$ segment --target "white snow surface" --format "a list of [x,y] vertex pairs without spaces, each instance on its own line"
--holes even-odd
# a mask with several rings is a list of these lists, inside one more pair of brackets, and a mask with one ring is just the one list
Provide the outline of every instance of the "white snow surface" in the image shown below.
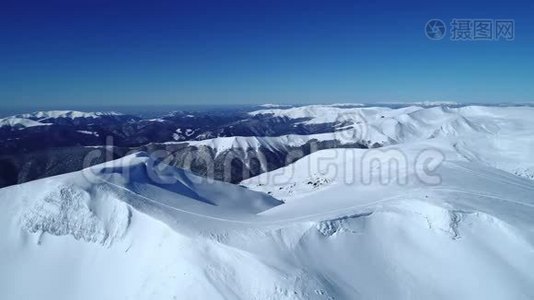
[[[288,166],[244,181],[241,186],[209,181],[182,170],[161,166],[141,153],[81,171],[0,189],[0,299],[416,299],[533,299],[534,292],[534,182],[522,175],[532,170],[532,110],[528,108],[465,107],[460,109],[411,107],[401,110],[363,110],[384,134],[383,122],[393,122],[412,135],[387,132],[388,136],[398,138],[395,144],[378,149],[334,149],[318,151]],[[428,170],[422,153],[445,159]],[[391,165],[389,158],[395,158],[402,163]],[[310,107],[306,114],[319,109]]]
[[42,123],[29,119],[14,117],[6,117],[8,118],[4,118],[0,119],[0,128],[3,127],[9,127],[17,129],[23,129],[28,127],[43,126],[48,125],[50,124]]
[[123,114],[112,112],[86,112],[66,110],[57,110],[53,111],[42,111],[6,117],[4,118],[0,118],[0,127],[9,127],[17,129],[22,129],[30,127],[51,125],[47,121],[60,118],[72,119],[83,118],[91,119],[100,118],[106,116],[119,116]]

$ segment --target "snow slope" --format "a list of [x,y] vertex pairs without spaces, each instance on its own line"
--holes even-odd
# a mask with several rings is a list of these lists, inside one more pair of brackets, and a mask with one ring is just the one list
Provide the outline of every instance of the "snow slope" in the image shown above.
[[[218,182],[209,182],[184,171],[160,166],[141,153],[86,170],[0,189],[0,289],[3,299],[174,299],[192,298],[213,299],[406,299],[421,298],[444,299],[528,299],[534,297],[534,220],[534,186],[531,181],[466,160],[445,138],[381,149],[335,149],[319,151],[287,167],[248,180],[242,183],[261,194],[242,187]],[[367,172],[361,172],[360,162],[373,151],[382,151],[387,159],[396,148],[406,156],[407,163],[394,168],[386,183],[380,180],[381,168],[370,164]],[[422,181],[417,172],[423,167],[418,155],[429,148],[438,149],[447,160],[431,173],[440,176],[440,182]],[[388,162],[384,160],[380,165],[383,169]]]
[[182,170],[168,169],[160,170],[153,166],[154,162],[141,153],[86,170],[36,181],[0,190],[0,229],[2,236],[0,243],[0,290],[2,299],[140,299],[196,297],[223,296],[211,282],[220,272],[218,265],[235,258],[242,262],[255,261],[239,251],[218,246],[208,229],[218,227],[221,218],[243,218],[280,204],[280,202],[266,195],[250,191],[241,187],[219,182],[208,182]]
[[[396,147],[387,147],[381,150],[337,149],[319,151],[285,168],[266,173],[241,183],[252,189],[265,192],[285,201],[285,204],[262,213],[262,215],[301,221],[304,215],[309,220],[321,220],[315,225],[320,234],[308,232],[299,238],[297,245],[299,260],[328,280],[340,298],[387,299],[395,298],[468,299],[528,299],[534,297],[534,277],[529,270],[534,266],[534,184],[530,181],[493,168],[467,161],[444,141],[435,140],[430,142],[409,144],[400,148],[408,161],[400,167],[393,166],[385,182],[381,176],[390,163],[387,159],[395,156]],[[422,167],[416,156],[429,149],[439,149],[446,159],[437,169],[434,175],[439,175],[439,181],[424,182],[416,175]],[[384,157],[378,165],[370,164],[366,157],[374,151],[373,157]]]
[[8,127],[16,129],[23,129],[28,127],[43,126],[48,125],[50,124],[42,123],[38,122],[30,119],[14,117],[6,117],[8,118],[4,118],[0,119],[0,128],[4,127]]

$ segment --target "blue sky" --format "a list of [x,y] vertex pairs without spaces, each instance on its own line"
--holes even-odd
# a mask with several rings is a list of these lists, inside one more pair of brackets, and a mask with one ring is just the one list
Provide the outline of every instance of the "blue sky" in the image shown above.
[[[94,0],[60,1],[8,1],[0,3],[0,106],[85,105],[170,105],[281,103],[316,103],[445,100],[465,102],[521,102],[534,100],[534,3],[530,1],[363,1],[111,1]],[[428,40],[424,33],[425,22],[437,17],[448,23],[454,18],[515,19],[515,41],[450,41],[449,36],[439,41]]]

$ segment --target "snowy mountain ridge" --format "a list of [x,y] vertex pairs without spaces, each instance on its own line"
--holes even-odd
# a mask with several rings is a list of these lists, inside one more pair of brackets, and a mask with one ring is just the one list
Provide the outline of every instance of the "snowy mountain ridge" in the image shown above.
[[7,117],[9,118],[4,118],[0,119],[0,128],[3,127],[9,127],[17,129],[23,129],[28,127],[43,126],[49,125],[50,124],[42,123],[30,119],[15,117]]
[[0,119],[0,127],[9,127],[19,129],[53,124],[55,120],[62,119],[74,120],[81,119],[96,119],[106,117],[113,117],[124,116],[123,114],[112,112],[87,112],[63,110],[58,110],[54,111],[40,111],[32,113],[22,114],[1,118]]
[[31,113],[17,115],[16,117],[27,119],[38,120],[50,119],[65,118],[71,119],[82,118],[97,118],[107,116],[105,117],[114,116],[119,116],[124,114],[113,112],[86,112],[70,110],[54,110],[50,111],[39,111]]

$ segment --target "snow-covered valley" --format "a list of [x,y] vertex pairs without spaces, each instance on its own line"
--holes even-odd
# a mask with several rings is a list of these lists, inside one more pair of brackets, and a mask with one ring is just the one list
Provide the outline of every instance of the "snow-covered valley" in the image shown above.
[[185,170],[163,165],[148,154],[140,152],[82,170],[0,189],[0,299],[434,299],[534,299],[534,206],[533,109],[526,107],[469,107],[343,108],[324,106],[292,108],[270,108],[250,113],[289,119],[310,124],[335,124],[337,130],[308,136],[279,136],[223,137],[189,142],[212,147],[218,152],[234,148],[267,147],[282,149],[313,140],[338,140],[378,147],[326,149],[314,152],[288,165],[243,181],[238,185],[200,177]]

